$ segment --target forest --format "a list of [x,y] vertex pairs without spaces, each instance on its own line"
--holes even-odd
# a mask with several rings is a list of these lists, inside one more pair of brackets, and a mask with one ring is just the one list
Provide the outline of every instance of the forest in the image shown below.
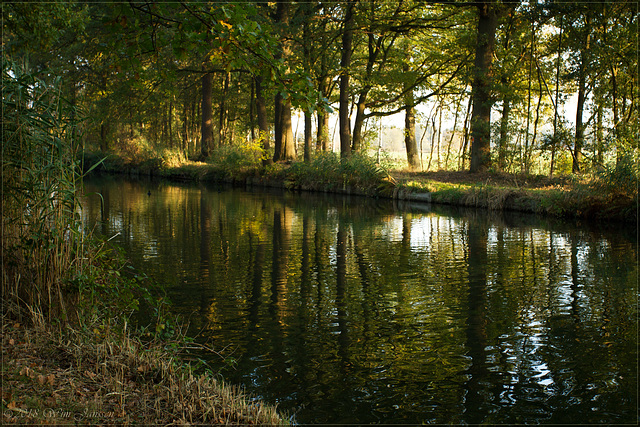
[[[637,295],[637,247],[624,237],[608,240],[592,230],[607,228],[637,233],[638,183],[638,1],[433,1],[401,0],[289,1],[57,1],[2,2],[2,229],[0,253],[2,286],[2,423],[7,424],[143,424],[291,425],[293,416],[222,381],[200,356],[217,357],[235,373],[237,360],[222,357],[220,348],[194,340],[167,293],[173,280],[195,302],[193,289],[201,289],[202,313],[215,313],[217,305],[206,293],[218,286],[219,271],[243,274],[240,288],[211,292],[237,310],[235,297],[244,302],[250,323],[262,316],[277,329],[270,339],[278,349],[284,337],[299,337],[280,320],[313,332],[310,306],[316,307],[322,333],[310,337],[338,341],[335,353],[318,344],[319,360],[336,353],[350,370],[349,336],[357,353],[371,354],[362,343],[394,318],[397,296],[444,296],[448,303],[436,304],[447,329],[451,324],[449,301],[458,309],[456,336],[462,401],[483,406],[485,377],[500,375],[509,389],[543,390],[559,397],[549,411],[576,422],[591,420],[597,410],[606,422],[637,419],[637,314],[628,295]],[[559,315],[549,318],[550,348],[560,348],[555,371],[571,379],[555,390],[540,382],[532,389],[484,363],[487,349],[503,352],[497,358],[511,365],[510,346],[488,345],[490,334],[501,341],[506,334],[486,320],[503,309],[505,322],[496,321],[526,343],[534,312],[557,298]],[[526,221],[519,232],[505,215],[494,226],[431,212],[396,214],[396,207],[409,200],[480,208],[493,219],[511,210],[576,221],[576,232],[545,225],[538,232]],[[347,194],[337,204],[313,210],[302,197],[295,205],[264,203],[239,205],[218,181],[238,183],[268,199],[267,186],[280,187],[284,201],[297,189]],[[185,237],[189,278],[167,271],[158,284],[135,260],[157,259],[164,274],[179,237]],[[128,174],[129,181],[110,191],[95,185],[108,175],[83,180],[95,169]],[[345,383],[331,380],[336,364],[316,370],[302,366],[301,373],[321,374],[342,393]],[[356,220],[346,220],[345,200],[354,195],[374,196],[354,203]],[[398,266],[421,276],[406,287],[395,279],[404,273],[389,271]],[[291,373],[285,363],[262,379],[269,384]],[[345,415],[352,414],[355,400],[336,394]],[[376,377],[381,361],[362,364],[367,379]],[[479,422],[521,422],[527,418],[492,418],[490,409]],[[171,179],[200,181],[190,189],[166,184]],[[580,400],[582,419],[564,410]],[[600,365],[601,382],[592,382],[591,365]],[[431,370],[437,380],[443,371],[438,355]],[[378,196],[395,199],[380,214]],[[445,238],[440,246],[426,246],[427,236]],[[124,252],[140,242],[143,256]],[[430,180],[433,172],[459,181]],[[320,294],[335,289],[335,304]],[[420,359],[405,351],[407,366]],[[117,203],[125,200],[126,213],[117,213]],[[131,245],[131,230],[144,231]],[[452,423],[446,404],[442,421]],[[449,393],[452,382],[448,376],[442,384]],[[539,414],[537,393],[531,413]],[[522,344],[521,361],[531,353]],[[390,286],[376,280],[390,276]],[[430,280],[443,277],[443,287]]]
[[3,77],[14,78],[23,72],[36,77],[43,84],[59,81],[58,91],[76,122],[72,130],[86,150],[163,159],[200,160],[232,155],[244,162],[308,161],[324,151],[339,152],[342,158],[375,151],[382,142],[381,122],[390,116],[403,117],[404,151],[396,156],[398,166],[416,170],[463,170],[556,175],[595,171],[636,156],[638,145],[637,1],[578,2],[553,0],[532,2],[472,1],[352,1],[320,2],[54,2],[40,3],[8,2],[3,4]]

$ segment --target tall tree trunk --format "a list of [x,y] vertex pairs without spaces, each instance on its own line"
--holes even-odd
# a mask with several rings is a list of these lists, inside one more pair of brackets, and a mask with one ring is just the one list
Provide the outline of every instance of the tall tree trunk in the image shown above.
[[291,113],[291,103],[290,98],[285,100],[283,98],[279,93],[275,98],[275,117],[276,115],[275,128],[274,161],[289,160],[295,159],[295,146],[293,137]]
[[616,158],[618,163],[622,156],[623,148],[622,150],[621,138],[622,134],[621,129],[621,122],[619,114],[618,101],[618,86],[617,79],[618,69],[615,64],[611,64],[610,68],[611,70],[612,103],[613,123],[614,139],[616,142]]
[[434,113],[433,111],[433,115],[431,117],[431,125],[432,129],[430,146],[429,161],[427,167],[427,171],[430,171],[432,161],[434,152],[434,148],[437,135],[436,127],[435,122],[436,124],[436,117],[438,113],[437,107]]
[[439,110],[438,119],[438,126],[437,149],[437,170],[441,170],[441,149],[442,127],[442,111],[443,113],[442,99],[439,99],[439,103],[438,112]]
[[[321,151],[329,151],[330,147],[329,142],[329,115],[325,110],[323,105],[317,109],[317,129],[316,150]],[[320,61],[320,76],[318,80],[318,90],[321,96],[325,99],[329,99],[332,91],[332,83],[329,75],[328,54],[325,50],[322,50]],[[321,34],[325,32],[327,23],[326,20],[322,20],[320,30]]]
[[553,137],[551,149],[550,176],[553,176],[555,163],[555,157],[557,146],[558,134],[557,129],[558,131],[559,105],[559,87],[560,83],[561,61],[561,57],[562,39],[564,27],[564,18],[561,16],[560,25],[560,29],[558,45],[558,53],[556,63],[556,78],[555,95],[554,110],[553,133]]
[[531,36],[529,62],[528,75],[527,110],[527,115],[525,131],[525,141],[524,152],[522,160],[522,169],[525,174],[529,173],[529,134],[530,120],[531,112],[530,114],[532,95],[532,71],[533,67],[535,36],[534,25],[532,21]]
[[255,80],[253,77],[250,82],[251,88],[249,107],[249,116],[250,130],[251,140],[254,144],[256,140],[255,125],[255,111],[254,113],[255,107]]
[[213,147],[213,119],[212,96],[212,91],[213,75],[210,73],[205,73],[201,79],[202,96],[201,117],[201,155],[205,158],[209,156],[210,151]]
[[100,148],[101,152],[105,153],[108,149],[107,132],[107,126],[104,122],[104,119],[100,126]]
[[405,143],[409,168],[413,170],[417,169],[420,164],[416,136],[415,109],[413,106],[413,92],[412,92],[406,96],[411,98],[411,102],[407,102],[407,106],[405,110]]
[[188,115],[187,111],[188,107],[187,104],[186,99],[183,99],[182,120],[181,151],[186,154],[188,151],[187,146],[188,148],[188,119],[187,115]]
[[267,115],[266,104],[263,94],[262,87],[262,77],[258,76],[254,76],[255,88],[255,98],[257,121],[258,123],[259,137],[262,141],[263,150],[270,150],[270,135]]
[[[304,66],[305,72],[310,73],[311,71],[311,48],[312,44],[309,23],[313,13],[311,3],[303,3],[301,7],[304,18],[303,29],[303,46]],[[312,112],[309,106],[304,110],[304,146],[303,157],[305,162],[310,162],[311,158],[312,140]]]
[[354,122],[353,134],[352,141],[352,146],[351,148],[352,152],[359,152],[364,144],[363,137],[363,130],[365,118],[365,113],[366,101],[369,89],[365,87],[360,92],[358,96],[358,100],[356,106],[356,114]]
[[168,117],[167,110],[166,108],[162,108],[162,119],[160,144],[165,146],[167,145],[168,137]]
[[227,140],[228,134],[228,113],[227,100],[230,83],[230,72],[227,72],[222,83],[222,95],[220,100],[219,115],[218,137],[217,139],[220,146],[228,142]]
[[353,18],[355,5],[356,1],[349,1],[347,5],[344,21],[344,31],[342,37],[342,47],[340,84],[339,107],[339,128],[341,157],[349,157],[351,154],[351,142],[349,104],[349,85],[350,73],[349,68],[351,63],[353,36]]
[[578,84],[578,96],[576,114],[576,127],[574,147],[572,155],[573,159],[572,166],[572,173],[580,173],[581,167],[582,148],[584,144],[584,130],[583,117],[585,100],[586,82],[586,74],[581,64],[581,67]]
[[169,123],[168,121],[169,129],[169,147],[173,149],[173,115],[174,115],[173,111],[174,107],[173,105],[173,101],[170,101],[169,108],[169,118],[168,116]]
[[317,123],[318,121],[317,134],[316,149],[319,151],[329,151],[329,114],[324,111],[323,109],[319,109],[317,113]]
[[304,132],[304,161],[308,163],[311,159],[312,137],[312,113],[305,109],[304,116],[304,123],[305,127]]
[[[408,165],[411,170],[415,170],[420,166],[420,162],[416,137],[415,110],[415,101],[413,89],[409,87],[409,83],[404,83],[404,89],[406,93],[404,101],[406,106],[405,109],[405,145]],[[406,73],[409,71],[409,64],[405,63],[402,70]],[[404,47],[409,51],[409,45]]]
[[[274,161],[295,159],[295,143],[293,139],[292,123],[291,118],[291,100],[289,96],[286,100],[279,92],[275,97],[275,124]],[[283,29],[288,27],[290,19],[290,11],[291,5],[289,0],[286,0],[277,2],[276,19]],[[286,60],[291,55],[291,41],[284,39],[282,43],[280,56]]]
[[537,76],[538,78],[539,96],[536,108],[532,137],[531,142],[531,148],[529,154],[528,162],[527,163],[528,167],[526,172],[529,173],[530,166],[531,162],[531,154],[535,145],[537,139],[537,135],[540,116],[540,112],[542,103],[543,95],[543,85],[541,72],[539,67]]
[[508,143],[507,139],[508,137],[508,129],[509,117],[511,109],[511,104],[510,100],[506,96],[503,101],[502,116],[501,115],[500,131],[498,153],[498,168],[501,172],[505,170],[506,156],[506,152]]
[[572,173],[581,173],[581,166],[582,148],[584,144],[584,134],[585,126],[583,122],[584,106],[586,99],[586,85],[587,71],[589,59],[591,22],[588,11],[585,17],[585,41],[580,53],[580,64],[578,74],[578,95],[576,113],[576,126],[575,139],[573,152]]
[[495,35],[497,24],[497,7],[493,2],[483,1],[478,7],[477,37],[474,67],[473,94],[473,109],[471,121],[472,136],[470,172],[479,172],[487,170],[491,165],[490,140],[490,118],[493,101],[491,97],[493,76],[492,60],[495,46]]
[[473,97],[469,97],[467,108],[464,121],[463,132],[463,143],[460,151],[459,158],[460,162],[458,168],[460,170],[464,170],[465,166],[465,160],[469,139],[469,133],[470,121],[469,117],[471,113],[472,105],[473,101]]
[[602,97],[598,97],[596,115],[597,113],[596,126],[596,138],[597,144],[596,157],[596,161],[598,165],[602,165],[604,157],[603,154],[605,150],[604,142],[603,119],[604,101]]

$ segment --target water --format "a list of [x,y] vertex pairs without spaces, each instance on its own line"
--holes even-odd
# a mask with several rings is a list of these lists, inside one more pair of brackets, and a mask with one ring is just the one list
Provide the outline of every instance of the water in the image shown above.
[[87,191],[99,191],[103,196],[89,195],[82,210],[89,225],[124,247],[134,265],[165,285],[176,309],[189,323],[189,334],[227,356],[226,362],[214,354],[203,355],[214,371],[288,413],[299,423],[469,423],[632,423],[638,422],[637,366],[638,324],[637,244],[634,231],[618,225],[608,229],[543,220],[524,215],[466,211],[418,204],[398,206],[391,201],[276,192],[246,192],[235,189],[148,181],[136,182],[106,178],[86,182]]

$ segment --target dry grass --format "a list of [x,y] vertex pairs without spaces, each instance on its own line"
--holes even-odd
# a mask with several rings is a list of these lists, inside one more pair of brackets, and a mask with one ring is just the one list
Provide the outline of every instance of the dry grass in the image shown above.
[[2,328],[2,424],[105,425],[183,425],[198,424],[247,425],[288,425],[274,408],[249,399],[239,388],[228,385],[209,375],[195,375],[191,369],[179,362],[177,351],[159,342],[144,343],[126,331],[116,336],[98,329],[84,333],[74,329],[56,330],[41,318],[29,326],[20,323],[5,313]]

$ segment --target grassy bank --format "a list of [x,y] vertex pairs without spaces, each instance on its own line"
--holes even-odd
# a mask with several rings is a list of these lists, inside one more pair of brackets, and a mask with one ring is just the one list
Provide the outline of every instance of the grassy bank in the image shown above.
[[75,126],[76,111],[61,99],[59,87],[37,79],[15,65],[3,69],[2,224],[1,247],[2,271],[2,425],[49,424],[59,425],[198,424],[246,425],[251,424],[283,425],[288,423],[275,409],[248,398],[238,388],[227,385],[211,373],[199,374],[186,362],[189,352],[198,347],[181,333],[181,321],[169,315],[161,288],[135,272],[118,249],[90,234],[79,217],[79,195],[82,189],[81,147]]
[[[547,215],[563,218],[580,218],[637,223],[638,205],[638,164],[629,156],[615,166],[590,175],[549,178],[541,176],[528,176],[497,173],[472,174],[465,172],[412,173],[394,170],[388,166],[377,164],[373,158],[357,154],[346,160],[340,160],[339,156],[329,153],[316,156],[310,163],[299,162],[262,164],[258,156],[245,158],[228,147],[208,162],[175,161],[175,156],[161,156],[133,159],[109,154],[98,169],[110,173],[158,176],[176,180],[228,182],[243,185],[284,187],[293,190],[332,192],[484,208],[492,210],[510,210]],[[85,157],[85,167],[91,167],[105,157],[99,153],[93,153]]]
[[93,331],[56,327],[41,319],[34,324],[26,325],[4,314],[2,330],[3,425],[45,424],[62,425],[168,425],[211,424],[234,425],[284,425],[283,420],[274,408],[249,400],[239,388],[231,386],[209,375],[196,375],[191,368],[181,363],[177,348],[183,347],[183,343],[173,342],[178,345],[172,348],[167,341],[141,341],[135,332],[124,330],[107,330],[99,326]]

